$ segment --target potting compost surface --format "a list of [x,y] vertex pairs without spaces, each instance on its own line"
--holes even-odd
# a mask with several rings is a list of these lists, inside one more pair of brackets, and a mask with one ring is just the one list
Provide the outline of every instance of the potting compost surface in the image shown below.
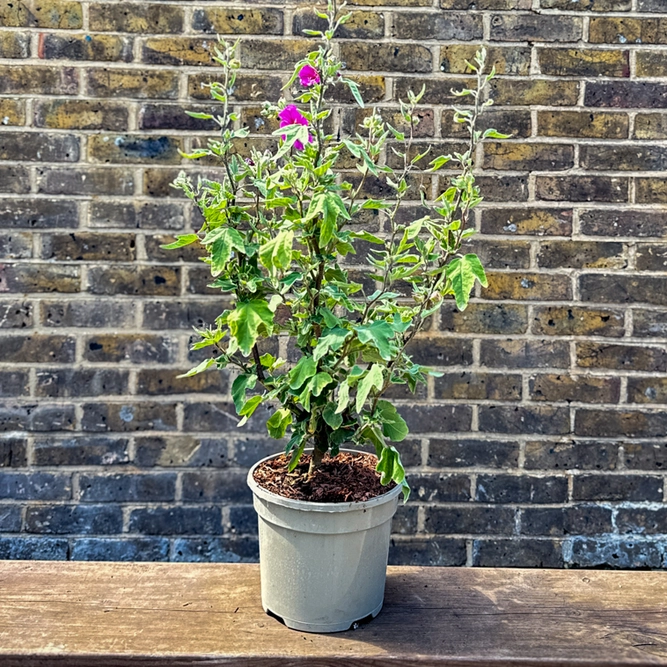
[[308,469],[311,458],[310,454],[304,454],[296,468],[291,472],[287,471],[291,456],[281,455],[259,465],[253,473],[254,480],[263,488],[272,493],[291,499],[325,503],[366,501],[385,493],[395,486],[394,482],[384,487],[380,482],[380,475],[375,469],[377,458],[369,454],[342,452],[334,457],[326,456],[311,478],[308,478]]

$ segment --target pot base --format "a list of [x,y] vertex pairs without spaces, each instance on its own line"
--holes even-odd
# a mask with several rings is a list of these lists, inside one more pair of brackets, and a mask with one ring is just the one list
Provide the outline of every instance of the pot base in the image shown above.
[[262,605],[264,610],[267,614],[280,622],[290,629],[304,632],[315,633],[331,633],[340,632],[357,629],[361,625],[368,623],[378,615],[384,603],[380,603],[370,614],[351,623],[324,624],[310,623],[294,620],[280,616],[269,609]]

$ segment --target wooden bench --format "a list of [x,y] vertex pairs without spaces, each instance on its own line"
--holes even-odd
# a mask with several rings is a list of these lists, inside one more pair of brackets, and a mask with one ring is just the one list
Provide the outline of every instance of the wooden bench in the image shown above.
[[633,572],[390,567],[384,609],[375,621],[352,631],[330,635],[316,635],[291,631],[263,612],[259,602],[259,566],[242,564],[197,564],[18,562],[0,562],[0,667],[185,667],[194,665],[248,667],[347,667],[538,666],[667,665],[667,572]]

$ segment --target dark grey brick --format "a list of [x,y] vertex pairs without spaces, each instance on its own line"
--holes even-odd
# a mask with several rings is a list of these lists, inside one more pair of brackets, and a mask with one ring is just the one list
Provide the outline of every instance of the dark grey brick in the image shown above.
[[21,507],[17,505],[0,505],[0,532],[5,533],[19,532],[21,529]]
[[126,432],[139,431],[176,431],[176,403],[155,403],[151,402],[125,403],[87,403],[83,405],[83,417],[81,423],[82,430],[91,432],[114,431]]
[[518,442],[475,439],[458,438],[454,440],[445,440],[431,439],[429,445],[428,467],[458,468],[463,467],[478,467],[509,468],[516,467],[518,463],[519,447]]
[[79,480],[81,502],[148,502],[173,501],[175,497],[176,474],[172,473],[161,473],[157,472],[150,474],[82,474]]
[[555,540],[519,539],[502,539],[482,540],[478,539],[473,541],[473,565],[484,567],[520,567],[543,568],[559,568],[563,566],[563,557],[560,542]]
[[72,336],[33,334],[23,334],[25,335],[3,336],[0,340],[0,361],[18,363],[69,363],[74,362],[75,340]]
[[480,406],[479,417],[480,431],[487,432],[525,434],[558,435],[570,433],[570,418],[569,408],[546,406],[532,406],[528,407],[518,406],[490,405],[492,406]]
[[80,154],[80,139],[72,135],[60,134],[49,134],[38,132],[14,132],[3,130],[0,140],[0,159],[5,160],[51,162],[75,162],[79,160]]
[[260,407],[244,427],[242,432],[237,426],[239,419],[233,403],[207,402],[209,403],[189,403],[185,405],[184,431],[199,431],[231,433],[237,432],[243,435],[243,431],[248,432],[266,434],[265,420],[270,416],[268,408]]
[[610,536],[603,538],[574,537],[565,541],[563,545],[564,562],[571,567],[582,568],[594,568],[607,567],[615,569],[636,569],[663,568],[667,563],[667,540],[655,540],[651,541],[627,539],[616,536]]
[[512,534],[515,520],[515,511],[510,508],[498,506],[461,505],[454,507],[426,507],[425,528],[426,532],[440,534],[490,534],[495,535]]
[[574,476],[573,493],[574,500],[625,501],[651,501],[658,502],[662,501],[664,479],[659,477],[635,474],[635,475],[582,474]]
[[31,229],[66,228],[75,228],[79,227],[78,216],[78,203],[73,201],[38,199],[31,200],[24,198],[20,199],[6,199],[0,200],[0,229],[22,228]]
[[33,306],[30,302],[24,301],[5,301],[0,303],[0,329],[19,329],[33,326]]
[[393,36],[399,39],[411,39],[422,40],[426,39],[471,41],[481,39],[483,35],[482,16],[468,13],[453,14],[412,12],[408,11],[394,14]]
[[625,442],[623,448],[623,458],[625,466],[628,470],[663,470],[667,469],[667,442]]
[[29,537],[0,537],[0,559],[19,560],[66,560],[68,556],[68,543],[67,539],[42,537],[37,538]]
[[428,538],[392,539],[389,552],[389,565],[442,566],[464,566],[466,561],[466,547],[465,540],[437,537]]
[[129,531],[135,533],[151,535],[190,535],[219,534],[221,530],[221,509],[216,507],[173,507],[169,508],[137,509],[131,512],[130,516]]
[[0,404],[0,432],[21,430],[36,431],[69,431],[74,430],[75,422],[75,413],[74,406],[40,404],[22,405]]
[[228,306],[220,301],[189,299],[185,301],[151,301],[144,303],[144,324],[145,328],[153,330],[178,329],[186,329],[190,330],[194,327],[201,329],[211,324],[223,311]]
[[85,396],[118,395],[126,393],[128,389],[128,371],[120,371],[112,369],[56,369],[45,371],[37,371],[36,396],[65,398]]
[[615,470],[618,464],[618,453],[619,447],[618,443],[562,441],[527,441],[525,448],[525,461],[523,466],[527,469],[560,470],[578,469],[585,470]]
[[250,438],[246,437],[240,439],[235,443],[232,457],[230,464],[248,468],[261,459],[282,452],[284,444],[269,437],[263,438]]
[[436,473],[422,473],[409,475],[409,481],[415,499],[427,503],[454,502],[462,502],[470,500],[470,480],[468,475]]
[[179,230],[185,226],[184,203],[143,202],[92,201],[90,209],[91,226],[97,228],[125,228]]
[[246,473],[234,471],[211,471],[183,472],[183,486],[182,493],[184,502],[207,503],[247,503],[251,501],[252,495],[246,481]]
[[635,508],[619,508],[616,518],[616,524],[620,533],[631,533],[639,535],[662,534],[667,533],[667,508],[663,507],[658,509],[643,507]]
[[53,473],[33,472],[29,473],[3,472],[0,476],[0,498],[4,499],[27,500],[66,500],[71,498],[72,489],[70,475],[65,473]]
[[128,538],[122,539],[100,538],[76,538],[72,540],[71,560],[98,561],[168,561],[169,541],[164,538],[147,538]]
[[414,434],[421,433],[437,433],[463,431],[469,430],[472,417],[470,406],[465,405],[402,405],[398,407],[399,412],[407,422],[410,432]]
[[27,465],[27,438],[19,436],[10,436],[0,438],[0,468],[19,468]]
[[162,436],[140,437],[135,439],[136,445],[135,464],[142,467],[179,467],[183,466],[192,467],[201,467],[224,468],[228,466],[228,444],[226,438],[201,438],[185,435],[175,435],[173,436]]
[[112,534],[122,532],[123,521],[121,508],[112,506],[56,505],[46,506],[28,507],[26,511],[25,530],[29,533],[54,534]]
[[547,535],[552,536],[575,535],[591,535],[609,533],[613,532],[612,517],[612,512],[610,508],[592,504],[584,504],[555,508],[528,508],[521,510],[521,533],[528,535]]
[[98,298],[94,300],[58,301],[42,301],[40,305],[42,325],[49,327],[79,327],[94,328],[103,327],[124,328],[133,326],[135,318],[135,304],[129,301],[116,301]]
[[515,338],[504,340],[498,340],[486,339],[481,341],[480,358],[482,365],[495,368],[501,367],[514,368],[566,368],[570,366],[569,345],[566,341],[550,340],[523,340]]
[[258,518],[257,513],[252,505],[246,505],[242,506],[233,506],[229,508],[229,532],[242,535],[256,535],[258,531]]
[[29,380],[27,371],[8,371],[2,370],[0,373],[0,397],[15,397],[29,395]]
[[127,438],[107,436],[76,436],[68,439],[55,439],[51,437],[36,438],[34,445],[34,464],[40,466],[89,466],[125,464],[129,462],[129,442]]
[[256,562],[260,559],[257,539],[253,537],[224,537],[222,538],[179,538],[174,541],[171,560],[177,562]]
[[522,475],[479,475],[477,479],[477,486],[476,501],[488,503],[564,503],[567,499],[567,478],[563,476],[546,476],[542,477]]

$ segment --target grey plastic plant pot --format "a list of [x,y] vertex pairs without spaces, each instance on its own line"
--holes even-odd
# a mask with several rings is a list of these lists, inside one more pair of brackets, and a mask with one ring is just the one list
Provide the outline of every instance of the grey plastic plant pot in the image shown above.
[[[397,486],[386,493],[365,502],[319,503],[289,499],[269,492],[258,485],[253,478],[254,471],[262,462],[275,458],[278,454],[257,462],[249,472],[247,480],[254,497],[254,505],[259,517],[259,545],[262,606],[266,612],[278,617],[291,629],[317,633],[327,633],[348,630],[356,622],[373,618],[380,612],[383,603],[392,516],[396,511],[401,487]],[[358,454],[357,450],[340,450]]]

